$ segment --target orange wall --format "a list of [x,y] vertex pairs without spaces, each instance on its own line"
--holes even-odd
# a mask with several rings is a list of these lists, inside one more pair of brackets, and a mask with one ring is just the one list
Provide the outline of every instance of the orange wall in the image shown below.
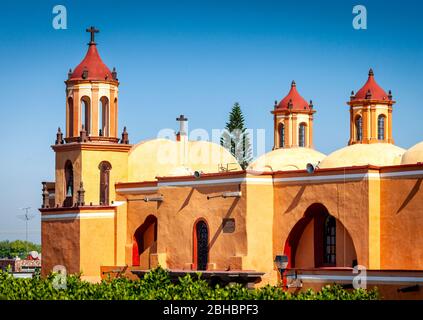
[[381,212],[381,269],[419,270],[423,269],[423,193],[422,178],[404,178],[400,179],[383,179],[381,185]]

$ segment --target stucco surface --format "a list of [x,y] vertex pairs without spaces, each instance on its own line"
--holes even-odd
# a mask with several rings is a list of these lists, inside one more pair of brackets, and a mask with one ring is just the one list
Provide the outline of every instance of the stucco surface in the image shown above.
[[316,164],[320,161],[325,158],[324,154],[310,148],[296,147],[298,148],[284,148],[276,149],[263,155],[249,165],[248,170],[270,172],[274,171],[287,170],[298,170],[305,169],[308,163]]
[[185,167],[193,171],[201,171],[205,173],[212,173],[219,172],[220,165],[233,170],[239,170],[241,169],[235,158],[224,148],[217,144],[205,141],[175,141],[164,139],[155,139],[142,142],[134,146],[129,154],[128,167],[129,172],[128,181],[146,181],[155,180],[157,176],[163,176],[174,175],[179,172],[177,168]]
[[423,141],[408,149],[402,156],[401,164],[415,164],[419,162],[423,162]]
[[392,144],[386,143],[375,143],[373,144],[356,144],[345,147],[330,154],[322,160],[318,167],[323,168],[329,168],[344,167],[370,165],[380,166],[399,165],[401,162],[401,158],[405,150]]

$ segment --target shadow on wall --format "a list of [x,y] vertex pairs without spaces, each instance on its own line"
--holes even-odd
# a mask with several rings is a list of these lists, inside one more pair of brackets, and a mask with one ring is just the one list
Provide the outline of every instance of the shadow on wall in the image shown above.
[[288,213],[297,207],[306,188],[306,187],[307,186],[303,185],[298,192],[287,209],[286,209],[285,213]]
[[419,178],[416,182],[415,184],[400,207],[397,211],[397,214],[399,214],[409,203],[415,196],[418,192],[420,188],[422,182],[422,178]]

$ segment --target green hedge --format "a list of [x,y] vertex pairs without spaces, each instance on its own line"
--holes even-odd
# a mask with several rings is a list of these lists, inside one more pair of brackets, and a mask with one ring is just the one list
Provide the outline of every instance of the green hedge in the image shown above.
[[157,268],[144,276],[142,279],[135,281],[124,278],[108,279],[96,284],[80,280],[80,275],[71,275],[66,277],[66,289],[58,289],[54,284],[57,279],[53,273],[44,279],[37,275],[32,278],[15,278],[9,273],[0,271],[0,299],[36,299],[49,300],[53,299],[76,300],[137,300],[154,299],[177,300],[183,299],[208,300],[375,300],[379,298],[377,290],[346,290],[338,286],[327,286],[317,293],[309,290],[296,294],[287,293],[280,288],[268,285],[262,288],[250,290],[245,288],[238,284],[224,287],[210,287],[200,275],[192,277],[188,275],[181,277],[177,283],[171,283],[168,272],[161,268]]

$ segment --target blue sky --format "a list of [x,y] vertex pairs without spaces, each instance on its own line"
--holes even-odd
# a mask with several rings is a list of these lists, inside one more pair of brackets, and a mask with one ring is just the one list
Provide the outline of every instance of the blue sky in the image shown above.
[[[209,130],[223,127],[231,107],[235,101],[241,103],[249,129],[266,129],[266,150],[270,150],[273,143],[271,110],[275,99],[280,100],[288,92],[291,81],[295,79],[299,91],[307,100],[312,99],[316,110],[314,129],[315,148],[322,152],[329,153],[346,145],[348,138],[349,115],[346,103],[352,90],[357,90],[366,82],[369,66],[374,69],[377,82],[386,90],[392,89],[395,101],[393,136],[397,145],[407,149],[423,139],[421,95],[423,68],[423,27],[420,19],[423,6],[419,1],[386,2],[382,1],[158,1],[14,1],[2,2],[0,14],[0,58],[1,116],[0,135],[4,141],[0,161],[0,239],[25,238],[25,225],[16,216],[22,213],[19,208],[30,206],[34,214],[41,203],[41,181],[54,179],[54,154],[50,147],[54,141],[57,127],[65,124],[65,80],[69,68],[74,68],[85,55],[89,36],[84,30],[92,24],[101,30],[97,37],[98,47],[104,62],[111,68],[116,66],[120,83],[120,130],[126,124],[131,143],[155,137],[161,128],[178,128],[174,118],[182,113],[188,117],[190,129],[201,128]],[[354,30],[352,8],[358,4],[366,5],[368,13],[368,30]],[[67,30],[54,30],[52,7],[58,4],[67,6]],[[40,214],[30,224],[30,240],[40,242]]]

